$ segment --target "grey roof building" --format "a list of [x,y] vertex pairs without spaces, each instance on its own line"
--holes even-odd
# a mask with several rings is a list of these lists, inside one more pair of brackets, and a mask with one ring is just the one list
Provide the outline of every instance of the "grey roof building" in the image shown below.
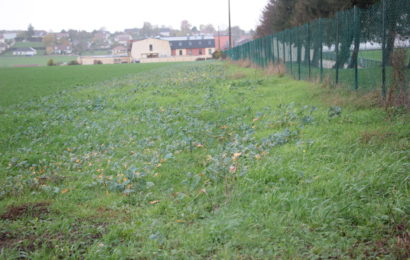
[[181,49],[195,49],[214,48],[215,46],[215,41],[213,36],[189,36],[185,37],[165,37],[160,39],[169,41],[172,50]]

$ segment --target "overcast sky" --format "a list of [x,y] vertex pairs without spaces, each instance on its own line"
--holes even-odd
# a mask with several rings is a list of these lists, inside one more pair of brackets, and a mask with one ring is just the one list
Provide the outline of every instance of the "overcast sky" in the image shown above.
[[[58,0],[0,0],[0,29],[26,29],[30,23],[37,29],[57,32],[63,29],[79,29],[88,30],[99,29],[103,27],[113,32],[129,28],[142,27],[144,20],[156,25],[171,26],[176,29],[180,27],[181,21],[185,19],[195,26],[211,23],[215,26],[226,27],[228,23],[227,12],[227,0],[68,0],[64,1]],[[255,0],[251,1],[239,0],[231,0],[232,20],[232,26],[237,25],[246,30],[255,29],[262,11],[268,0]]]

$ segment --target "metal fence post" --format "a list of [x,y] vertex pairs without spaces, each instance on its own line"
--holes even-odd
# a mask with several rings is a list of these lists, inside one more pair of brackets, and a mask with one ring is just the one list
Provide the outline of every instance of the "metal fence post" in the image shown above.
[[382,94],[383,98],[386,98],[387,91],[386,88],[386,60],[387,56],[386,49],[386,0],[382,0]]
[[278,63],[280,63],[280,59],[279,44],[279,38],[278,40],[279,35],[277,32],[276,37],[276,47],[277,51]]
[[310,27],[310,23],[307,23],[307,47],[306,47],[308,63],[308,75],[309,81],[311,78],[311,46]]
[[336,55],[336,65],[335,63],[336,70],[336,74],[335,83],[338,84],[339,82],[339,36],[340,38],[339,33],[339,13],[337,13],[336,16],[336,43],[335,47]]
[[[356,4],[354,7],[354,31],[355,43],[360,39],[357,39],[360,35],[359,27],[360,25],[359,10]],[[359,86],[358,85],[358,53],[357,55],[354,62],[355,78],[355,90],[357,90]]]
[[319,18],[319,29],[320,51],[320,82],[323,82],[323,35],[322,20],[323,19]]
[[285,32],[282,32],[281,34],[282,40],[283,56],[283,62],[286,67],[286,51],[285,36]]
[[300,34],[300,27],[297,27],[297,31],[298,31],[297,35],[297,39],[298,43],[297,42],[298,47],[297,52],[298,68],[298,80],[301,80],[301,51]]
[[293,77],[293,65],[292,48],[292,30],[289,29],[287,30],[289,35],[288,37],[289,39],[289,53],[290,67],[291,73]]

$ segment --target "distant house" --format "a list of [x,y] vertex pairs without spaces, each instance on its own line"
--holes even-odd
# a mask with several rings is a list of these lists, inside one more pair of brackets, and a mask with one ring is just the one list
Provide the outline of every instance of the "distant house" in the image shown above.
[[194,56],[211,57],[215,50],[215,40],[213,36],[199,35],[201,36],[172,37],[161,38],[168,41],[169,41],[171,49],[171,56]]
[[30,47],[26,48],[19,48],[13,51],[13,55],[18,56],[32,56],[37,55],[37,51],[34,49]]
[[112,49],[112,55],[124,55],[128,54],[128,48],[124,46],[118,46]]
[[129,42],[133,39],[131,35],[127,34],[121,34],[116,36],[114,37],[116,38],[114,38],[116,42],[122,45],[127,46]]
[[19,32],[9,31],[8,32],[4,32],[3,35],[4,39],[7,40],[14,40],[17,36]]
[[159,31],[159,35],[163,37],[170,37],[171,33],[171,29],[167,28],[161,28]]
[[0,43],[5,43],[6,39],[4,38],[3,34],[0,34]]
[[70,37],[69,33],[64,32],[62,33],[56,33],[55,35],[57,40],[60,40],[65,38],[66,39],[70,38]]
[[131,56],[133,60],[147,59],[151,58],[170,57],[171,55],[171,49],[169,41],[160,39],[149,38],[144,40],[138,41],[134,41],[132,44],[131,52]]
[[54,46],[54,48],[53,52],[56,54],[61,54],[59,55],[66,54],[72,54],[72,48],[71,46],[67,44],[65,46],[64,44],[62,45]]
[[2,42],[0,42],[0,53],[2,53],[7,50],[7,46],[8,48],[7,44],[6,44]]
[[47,32],[43,30],[35,30],[34,33],[33,38],[42,38],[47,35]]
[[229,49],[229,36],[227,35],[217,35],[213,38],[215,38],[215,48],[218,50],[225,50]]

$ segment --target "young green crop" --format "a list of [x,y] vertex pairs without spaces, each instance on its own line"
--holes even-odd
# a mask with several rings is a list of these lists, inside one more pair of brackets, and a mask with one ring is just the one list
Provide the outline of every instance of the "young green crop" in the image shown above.
[[[0,112],[0,193],[0,255],[4,258],[83,258],[87,259],[118,258],[232,259],[301,258],[407,258],[410,195],[408,171],[410,129],[408,125],[408,115],[399,114],[387,121],[383,110],[376,108],[357,109],[323,104],[324,90],[307,82],[263,75],[255,70],[237,68],[217,62],[171,64],[173,65],[137,71],[126,76],[98,83],[86,84],[57,93],[4,106]],[[136,68],[126,65],[123,70]],[[235,77],[239,72],[243,77]]]

